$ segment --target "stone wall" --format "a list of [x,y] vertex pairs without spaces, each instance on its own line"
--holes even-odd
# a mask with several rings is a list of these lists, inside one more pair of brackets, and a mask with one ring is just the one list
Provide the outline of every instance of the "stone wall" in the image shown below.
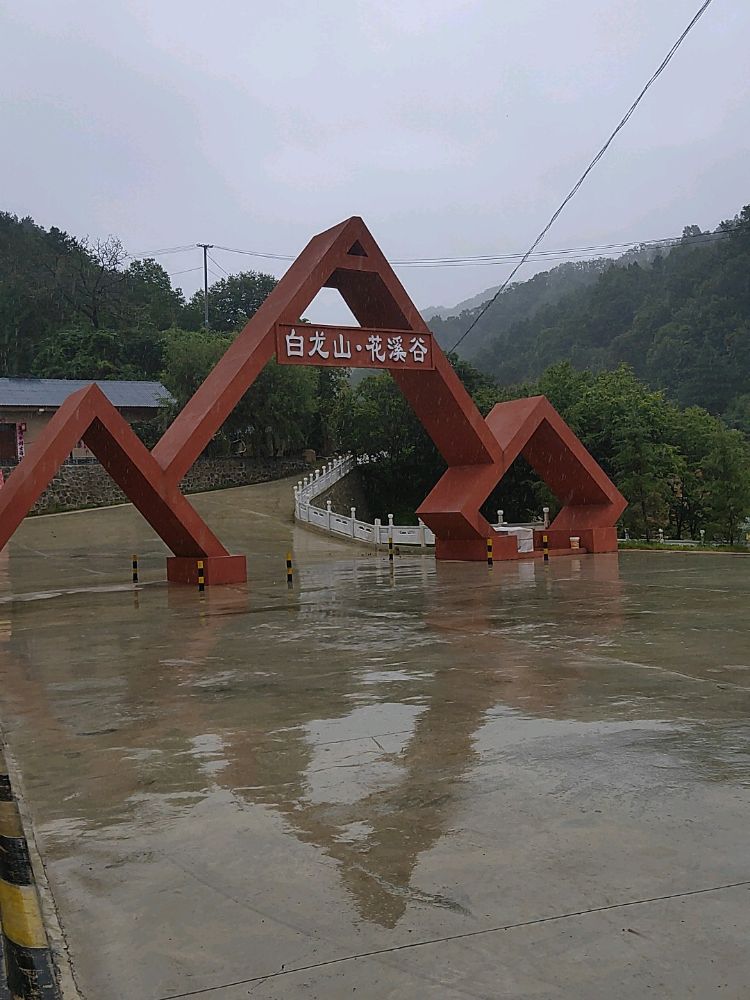
[[[343,478],[331,486],[327,491],[315,498],[312,502],[314,506],[325,509],[327,499],[332,501],[332,510],[346,517],[350,516],[351,507],[355,507],[357,519],[369,522],[373,521],[359,471],[355,468]],[[380,515],[385,523],[388,518],[384,515]]]
[[[205,458],[197,461],[180,484],[184,493],[195,493],[268,481],[294,475],[302,476],[310,469],[302,459],[279,459]],[[97,462],[83,465],[66,465],[61,468],[48,488],[32,509],[31,514],[39,514],[104,506],[127,502],[126,498],[102,467]],[[6,479],[12,474],[13,467],[3,466]]]

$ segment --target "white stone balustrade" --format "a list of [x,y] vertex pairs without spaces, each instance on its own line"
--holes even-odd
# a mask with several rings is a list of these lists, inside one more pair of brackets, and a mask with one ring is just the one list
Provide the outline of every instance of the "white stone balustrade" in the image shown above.
[[354,469],[356,464],[366,464],[371,460],[366,456],[355,461],[353,456],[347,455],[336,458],[298,482],[294,490],[295,520],[303,524],[309,524],[335,535],[343,536],[377,545],[387,545],[390,533],[396,545],[423,547],[434,544],[434,533],[420,520],[418,525],[401,526],[393,524],[393,516],[389,515],[388,524],[384,526],[379,518],[372,524],[356,518],[356,508],[350,508],[350,516],[342,515],[332,511],[330,499],[324,509],[315,505],[313,501]]
[[[356,508],[350,507],[350,517],[333,512],[331,501],[326,501],[325,509],[315,505],[313,501],[354,469],[357,464],[367,464],[378,459],[365,456],[356,459],[351,455],[337,457],[298,482],[294,489],[295,521],[304,524],[309,524],[332,534],[379,545],[387,545],[389,537],[393,538],[394,545],[401,546],[424,547],[434,545],[435,535],[420,519],[418,525],[396,525],[392,514],[387,514],[387,523],[383,524],[380,518],[376,518],[373,524],[356,518]],[[520,535],[524,531],[504,524],[503,511],[498,510],[498,524],[492,527],[496,530]],[[525,551],[527,539],[519,539],[519,549]]]

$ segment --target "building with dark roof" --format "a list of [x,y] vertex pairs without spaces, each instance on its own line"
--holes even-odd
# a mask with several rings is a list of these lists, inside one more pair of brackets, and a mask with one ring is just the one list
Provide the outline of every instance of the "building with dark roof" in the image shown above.
[[[30,378],[0,378],[0,464],[13,464],[22,458],[28,445],[39,435],[56,411],[70,394],[90,384],[92,380],[38,379]],[[108,399],[130,423],[147,419],[155,415],[161,404],[173,398],[160,382],[115,380],[96,382]],[[70,456],[73,461],[93,460],[94,456],[80,441]]]

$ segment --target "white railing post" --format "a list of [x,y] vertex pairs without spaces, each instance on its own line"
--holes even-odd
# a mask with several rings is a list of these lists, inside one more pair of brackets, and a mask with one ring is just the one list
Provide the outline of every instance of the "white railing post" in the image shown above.
[[[357,522],[356,507],[350,507],[350,517],[348,526],[346,517],[335,514],[332,508],[332,501],[326,500],[324,507],[316,505],[315,498],[322,494],[334,483],[340,480],[359,465],[377,461],[377,456],[362,456],[358,460],[352,453],[335,456],[320,468],[312,470],[293,487],[296,519],[304,523],[311,523],[333,534],[347,534],[353,539],[368,540],[372,537],[378,547],[389,540],[394,540],[397,532],[400,544],[424,548],[435,543],[434,534],[419,517],[417,526],[411,525],[395,526],[393,514],[389,514],[386,526],[379,517],[371,525],[365,522]],[[498,510],[498,521],[503,524],[503,512]]]
[[550,521],[549,520],[549,514],[550,508],[545,506],[543,509],[543,525],[544,529],[549,528]]
[[502,526],[504,522],[504,512],[502,509],[498,509],[497,512],[497,516],[498,520],[497,522],[499,526]]

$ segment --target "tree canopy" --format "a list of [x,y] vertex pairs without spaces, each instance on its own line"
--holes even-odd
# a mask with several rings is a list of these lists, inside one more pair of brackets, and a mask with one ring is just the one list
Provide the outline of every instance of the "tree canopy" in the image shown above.
[[[644,247],[617,262],[572,263],[508,289],[477,326],[479,350],[474,364],[453,355],[451,361],[483,414],[501,400],[542,392],[547,396],[630,501],[622,523],[633,535],[652,537],[657,530],[734,541],[750,508],[750,275],[750,207],[709,235],[692,226],[667,253]],[[186,300],[156,259],[131,260],[116,237],[94,241],[39,227],[31,220],[0,212],[0,373],[51,377],[161,379],[174,396],[174,404],[138,431],[150,445],[194,392],[277,283],[273,276],[251,271],[225,277],[208,287],[210,330],[203,329],[203,291]],[[442,472],[442,459],[389,376],[378,374],[351,385],[346,370],[281,366],[270,362],[208,447],[219,454],[283,455],[308,446],[327,454],[338,448],[381,457],[364,471],[373,509],[412,519],[416,508]],[[524,520],[557,501],[520,458],[485,505],[488,518],[501,507],[510,520]],[[471,309],[462,317],[431,321],[444,342],[475,315]]]
[[[748,390],[750,383],[750,206],[746,206],[735,218],[721,223],[714,232],[704,233],[696,226],[686,226],[682,238],[661,249],[630,253],[616,261],[599,261],[581,264],[582,274],[576,277],[575,265],[566,265],[509,288],[485,314],[460,350],[504,385],[536,377],[556,361],[569,360],[575,367],[605,370],[626,362],[647,385],[665,390],[668,396],[685,406],[701,406],[750,433]],[[458,318],[430,320],[430,325],[448,347],[455,342],[477,312],[473,310]]]
[[[741,523],[750,510],[750,447],[744,435],[700,407],[682,408],[639,380],[628,365],[597,373],[562,362],[547,369],[538,380],[503,389],[454,356],[452,361],[484,415],[498,402],[521,396],[545,394],[629,501],[622,523],[634,537],[654,538],[661,527],[671,536],[699,538],[702,528],[708,540],[737,541]],[[338,431],[342,444],[356,453],[381,456],[379,462],[362,467],[373,509],[414,520],[417,507],[446,466],[389,376],[377,374],[364,380],[341,397]],[[539,515],[543,505],[557,511],[560,503],[520,457],[484,506],[486,516],[494,520],[497,509],[504,509],[506,520],[522,522]]]

